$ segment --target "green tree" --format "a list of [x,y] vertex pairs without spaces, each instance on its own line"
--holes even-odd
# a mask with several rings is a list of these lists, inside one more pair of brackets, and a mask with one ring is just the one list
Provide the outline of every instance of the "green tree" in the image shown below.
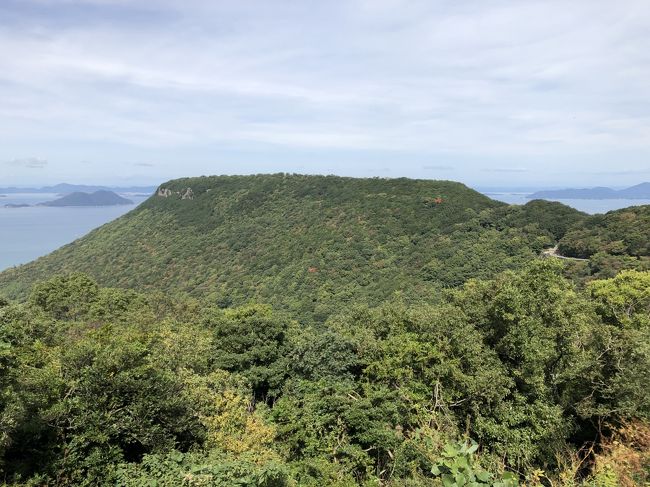
[[49,280],[36,284],[33,288],[28,302],[50,314],[56,319],[75,319],[80,317],[88,311],[97,298],[99,291],[97,283],[85,274],[75,273],[54,277]]
[[287,338],[290,322],[287,318],[273,313],[269,307],[261,306],[249,306],[227,310],[215,309],[207,311],[203,319],[203,324],[214,332],[214,349],[212,353],[212,367],[242,374],[250,383],[257,399],[264,400],[278,395],[287,372],[287,364],[285,359],[287,351]]

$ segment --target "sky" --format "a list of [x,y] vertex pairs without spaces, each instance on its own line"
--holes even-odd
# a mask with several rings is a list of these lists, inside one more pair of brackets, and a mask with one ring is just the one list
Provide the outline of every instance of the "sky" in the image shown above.
[[458,180],[474,186],[498,187],[626,186],[650,180],[650,8],[649,0],[516,0],[228,0],[1,0],[0,5],[0,186],[66,182],[96,184],[154,184],[176,177],[277,172]]

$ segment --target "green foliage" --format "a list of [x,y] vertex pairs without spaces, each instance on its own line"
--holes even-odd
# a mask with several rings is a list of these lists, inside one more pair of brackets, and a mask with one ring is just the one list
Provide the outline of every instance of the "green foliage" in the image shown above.
[[603,251],[599,251],[589,257],[588,276],[594,276],[600,279],[603,279],[615,277],[620,271],[631,270],[646,271],[650,270],[650,258],[647,256],[635,257],[627,255],[613,255]]
[[361,362],[357,353],[358,344],[353,340],[328,329],[320,330],[309,327],[291,333],[287,354],[287,361],[290,376],[317,382],[322,379],[334,379],[339,380],[354,379],[360,375]]
[[[560,261],[538,259],[519,271],[504,273],[489,281],[472,281],[439,297],[438,304],[413,304],[398,298],[379,307],[353,306],[319,326],[302,326],[267,306],[255,305],[229,309],[198,305],[194,300],[99,287],[83,275],[56,277],[37,286],[28,303],[0,307],[0,466],[7,481],[65,485],[378,485],[435,485],[436,481],[472,485],[514,485],[516,479],[501,473],[505,465],[523,472],[558,469],[557,457],[581,446],[575,439],[594,435],[592,424],[647,417],[650,400],[645,381],[650,365],[648,325],[648,273],[629,271],[609,280],[593,282],[584,292],[565,279]],[[456,443],[463,431],[482,442],[481,456],[474,446]]]
[[[519,207],[510,208],[506,211],[501,210],[501,217],[499,221],[499,225],[504,226],[519,227],[523,227],[527,225],[536,225],[542,230],[548,232],[554,240],[559,240],[572,228],[582,223],[587,215],[561,203],[557,202],[541,200],[533,200]],[[494,212],[498,215],[500,212]]]
[[203,454],[183,453],[176,451],[172,451],[166,454],[146,455],[140,463],[121,464],[116,468],[114,485],[121,487],[136,487],[147,486],[168,487],[187,486],[226,487],[236,486],[247,487],[283,487],[289,485],[287,467],[277,462],[269,462],[260,465],[255,458],[235,458],[215,452],[208,455]]
[[[130,214],[40,261],[0,275],[0,287],[13,296],[24,296],[29,283],[42,277],[24,302],[0,301],[0,478],[9,485],[147,485],[354,486],[517,485],[515,472],[532,484],[577,485],[623,478],[644,478],[638,469],[623,468],[630,454],[644,466],[650,408],[650,273],[641,271],[647,237],[646,207],[590,217],[557,204],[537,201],[520,207],[498,204],[455,183],[441,182],[276,175],[178,180],[162,185],[172,193],[154,197]],[[598,250],[586,264],[534,258],[558,239]],[[608,436],[621,424],[633,424],[634,437],[625,448]],[[594,449],[609,460],[601,463],[580,457],[596,438]],[[181,199],[187,187],[192,187],[193,199]],[[567,273],[592,282],[570,282]]]
[[650,272],[624,271],[612,279],[590,282],[589,289],[592,296],[598,304],[597,311],[607,322],[622,327],[641,327],[650,320]]
[[257,398],[266,398],[268,394],[277,395],[285,374],[285,362],[287,334],[289,323],[286,318],[276,317],[268,307],[258,306],[249,306],[231,310],[214,310],[206,314],[203,325],[213,330],[215,347],[212,357],[214,367],[243,374],[249,381]]
[[608,415],[615,414],[621,417],[650,417],[650,397],[647,391],[647,381],[650,368],[650,272],[624,271],[612,279],[591,282],[588,289],[595,303],[597,313],[607,325],[599,336],[601,353],[599,359],[601,373],[600,380],[603,385],[598,391],[598,401],[590,401],[584,406],[594,408],[599,414]]
[[499,487],[515,487],[519,485],[517,476],[508,472],[503,473],[497,481],[495,475],[483,469],[475,464],[474,455],[478,449],[479,445],[473,441],[463,441],[446,445],[442,453],[442,459],[432,467],[431,472],[437,477],[441,479],[443,486],[448,487],[478,487],[482,486]]
[[[165,450],[180,444],[198,427],[180,393],[182,386],[177,377],[168,370],[160,370],[151,356],[149,345],[142,338],[132,334],[113,334],[109,328],[98,333],[93,332],[77,341],[74,346],[60,350],[47,362],[32,370],[26,370],[16,386],[22,403],[33,411],[33,417],[29,418],[19,434],[41,439],[37,442],[15,442],[10,455],[28,459],[35,464],[50,464],[51,473],[66,479],[66,483],[92,483],[103,477],[106,465],[125,459],[139,459],[144,453]],[[57,460],[49,460],[54,455]]]
[[56,319],[75,319],[88,312],[90,306],[97,298],[99,291],[97,283],[85,274],[77,273],[55,277],[35,285],[30,296],[30,303],[48,313]]
[[627,255],[635,257],[650,257],[650,242],[647,231],[650,226],[650,205],[636,206],[609,212],[603,215],[599,214],[586,218],[562,237],[559,243],[559,249],[563,255],[588,258],[598,252],[602,252],[613,255]]
[[[378,305],[399,291],[413,301],[434,300],[440,287],[459,286],[469,278],[490,278],[500,271],[519,267],[564,233],[566,225],[583,217],[581,213],[559,204],[536,202],[520,207],[498,203],[456,182],[400,179],[366,179],[278,174],[274,175],[210,177],[174,180],[160,186],[172,192],[168,197],[153,196],[135,210],[46,257],[0,274],[0,291],[11,297],[25,297],[31,284],[61,273],[83,271],[105,286],[191,295],[224,307],[243,306],[252,301],[271,304],[276,310],[285,310],[301,321],[321,322],[351,303]],[[193,199],[180,199],[187,187],[193,188]],[[440,195],[441,204],[430,202]]]
[[525,465],[531,462],[554,462],[557,450],[570,436],[577,418],[572,418],[575,405],[591,396],[598,379],[596,335],[601,327],[590,303],[561,276],[561,263],[546,260],[536,262],[520,273],[503,275],[489,283],[468,283],[463,291],[454,296],[458,304],[466,309],[472,309],[470,318],[484,334],[486,344],[497,353],[506,373],[513,385],[508,400],[499,402],[491,417],[477,417],[474,434],[482,441],[489,442],[497,452],[507,455],[512,463]]

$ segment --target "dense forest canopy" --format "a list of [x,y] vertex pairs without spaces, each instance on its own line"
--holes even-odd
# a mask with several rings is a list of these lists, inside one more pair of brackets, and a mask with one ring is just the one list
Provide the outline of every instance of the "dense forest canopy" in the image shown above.
[[604,252],[614,255],[626,255],[641,258],[650,256],[650,235],[648,231],[650,227],[650,206],[646,205],[627,208],[603,214],[594,215],[584,219],[579,224],[574,226],[560,241],[560,248],[567,255],[578,257],[588,258],[599,252]]
[[[399,292],[415,300],[433,300],[442,288],[458,286],[470,278],[489,278],[507,269],[515,269],[589,220],[586,215],[561,204],[537,200],[523,206],[512,206],[494,201],[456,182],[400,179],[366,179],[278,174],[274,175],[205,177],[176,180],[162,185],[156,194],[132,212],[41,259],[0,274],[0,292],[13,298],[26,296],[32,284],[57,273],[83,271],[105,286],[177,292],[195,297],[206,298],[225,307],[246,304],[252,300],[267,303],[303,319],[322,321],[343,305],[360,302],[377,305]],[[638,268],[639,262],[626,262],[624,268]],[[591,269],[580,269],[583,276],[591,275]]]
[[[650,273],[647,269],[648,206],[589,216],[557,203],[535,201],[523,206],[505,206],[454,182],[279,175],[193,178],[168,182],[136,210],[40,260],[0,273],[0,364],[0,476],[9,485],[409,486],[460,485],[644,485],[650,473]],[[559,244],[559,252],[588,260],[540,258],[542,251]],[[589,247],[583,255],[570,250]]]

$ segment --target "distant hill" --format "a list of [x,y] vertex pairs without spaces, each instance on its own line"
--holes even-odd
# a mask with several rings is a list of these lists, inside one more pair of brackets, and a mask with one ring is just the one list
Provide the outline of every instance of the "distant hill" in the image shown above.
[[120,187],[97,186],[89,185],[77,185],[63,183],[52,186],[48,186],[36,188],[12,187],[4,188],[0,188],[0,193],[8,194],[25,193],[50,193],[67,194],[77,192],[83,192],[90,193],[98,191],[111,191],[123,193],[143,193],[149,195],[155,191],[156,186],[142,186]]
[[567,189],[539,191],[526,196],[530,199],[650,199],[650,182],[645,182],[622,190],[616,190],[606,187],[600,187],[581,189]]
[[76,192],[64,196],[58,199],[48,202],[40,203],[39,206],[59,207],[82,206],[104,206],[127,205],[134,204],[131,200],[124,198],[113,192],[105,190],[100,190],[92,193]]
[[458,286],[473,277],[488,278],[503,270],[517,268],[562,237],[572,223],[580,222],[586,215],[559,203],[538,201],[519,207],[495,201],[457,182],[401,179],[365,179],[277,174],[273,175],[203,177],[170,181],[160,186],[154,195],[131,212],[43,258],[0,274],[0,294],[23,297],[33,283],[61,272],[80,271],[93,275],[102,285],[185,293],[228,307],[255,301],[267,303],[303,318],[323,319],[347,304],[376,304],[397,295],[413,300],[435,301],[444,287]]
[[11,208],[15,209],[22,208],[30,207],[32,205],[19,203],[20,204],[5,204],[4,207],[7,208]]
[[641,199],[645,199],[650,198],[650,182],[645,182],[617,192],[624,198],[635,199],[637,198]]
[[568,231],[559,241],[559,250],[563,255],[582,258],[589,258],[598,253],[607,253],[613,255],[622,255],[634,257],[638,259],[650,257],[650,205],[640,205],[587,217]]

